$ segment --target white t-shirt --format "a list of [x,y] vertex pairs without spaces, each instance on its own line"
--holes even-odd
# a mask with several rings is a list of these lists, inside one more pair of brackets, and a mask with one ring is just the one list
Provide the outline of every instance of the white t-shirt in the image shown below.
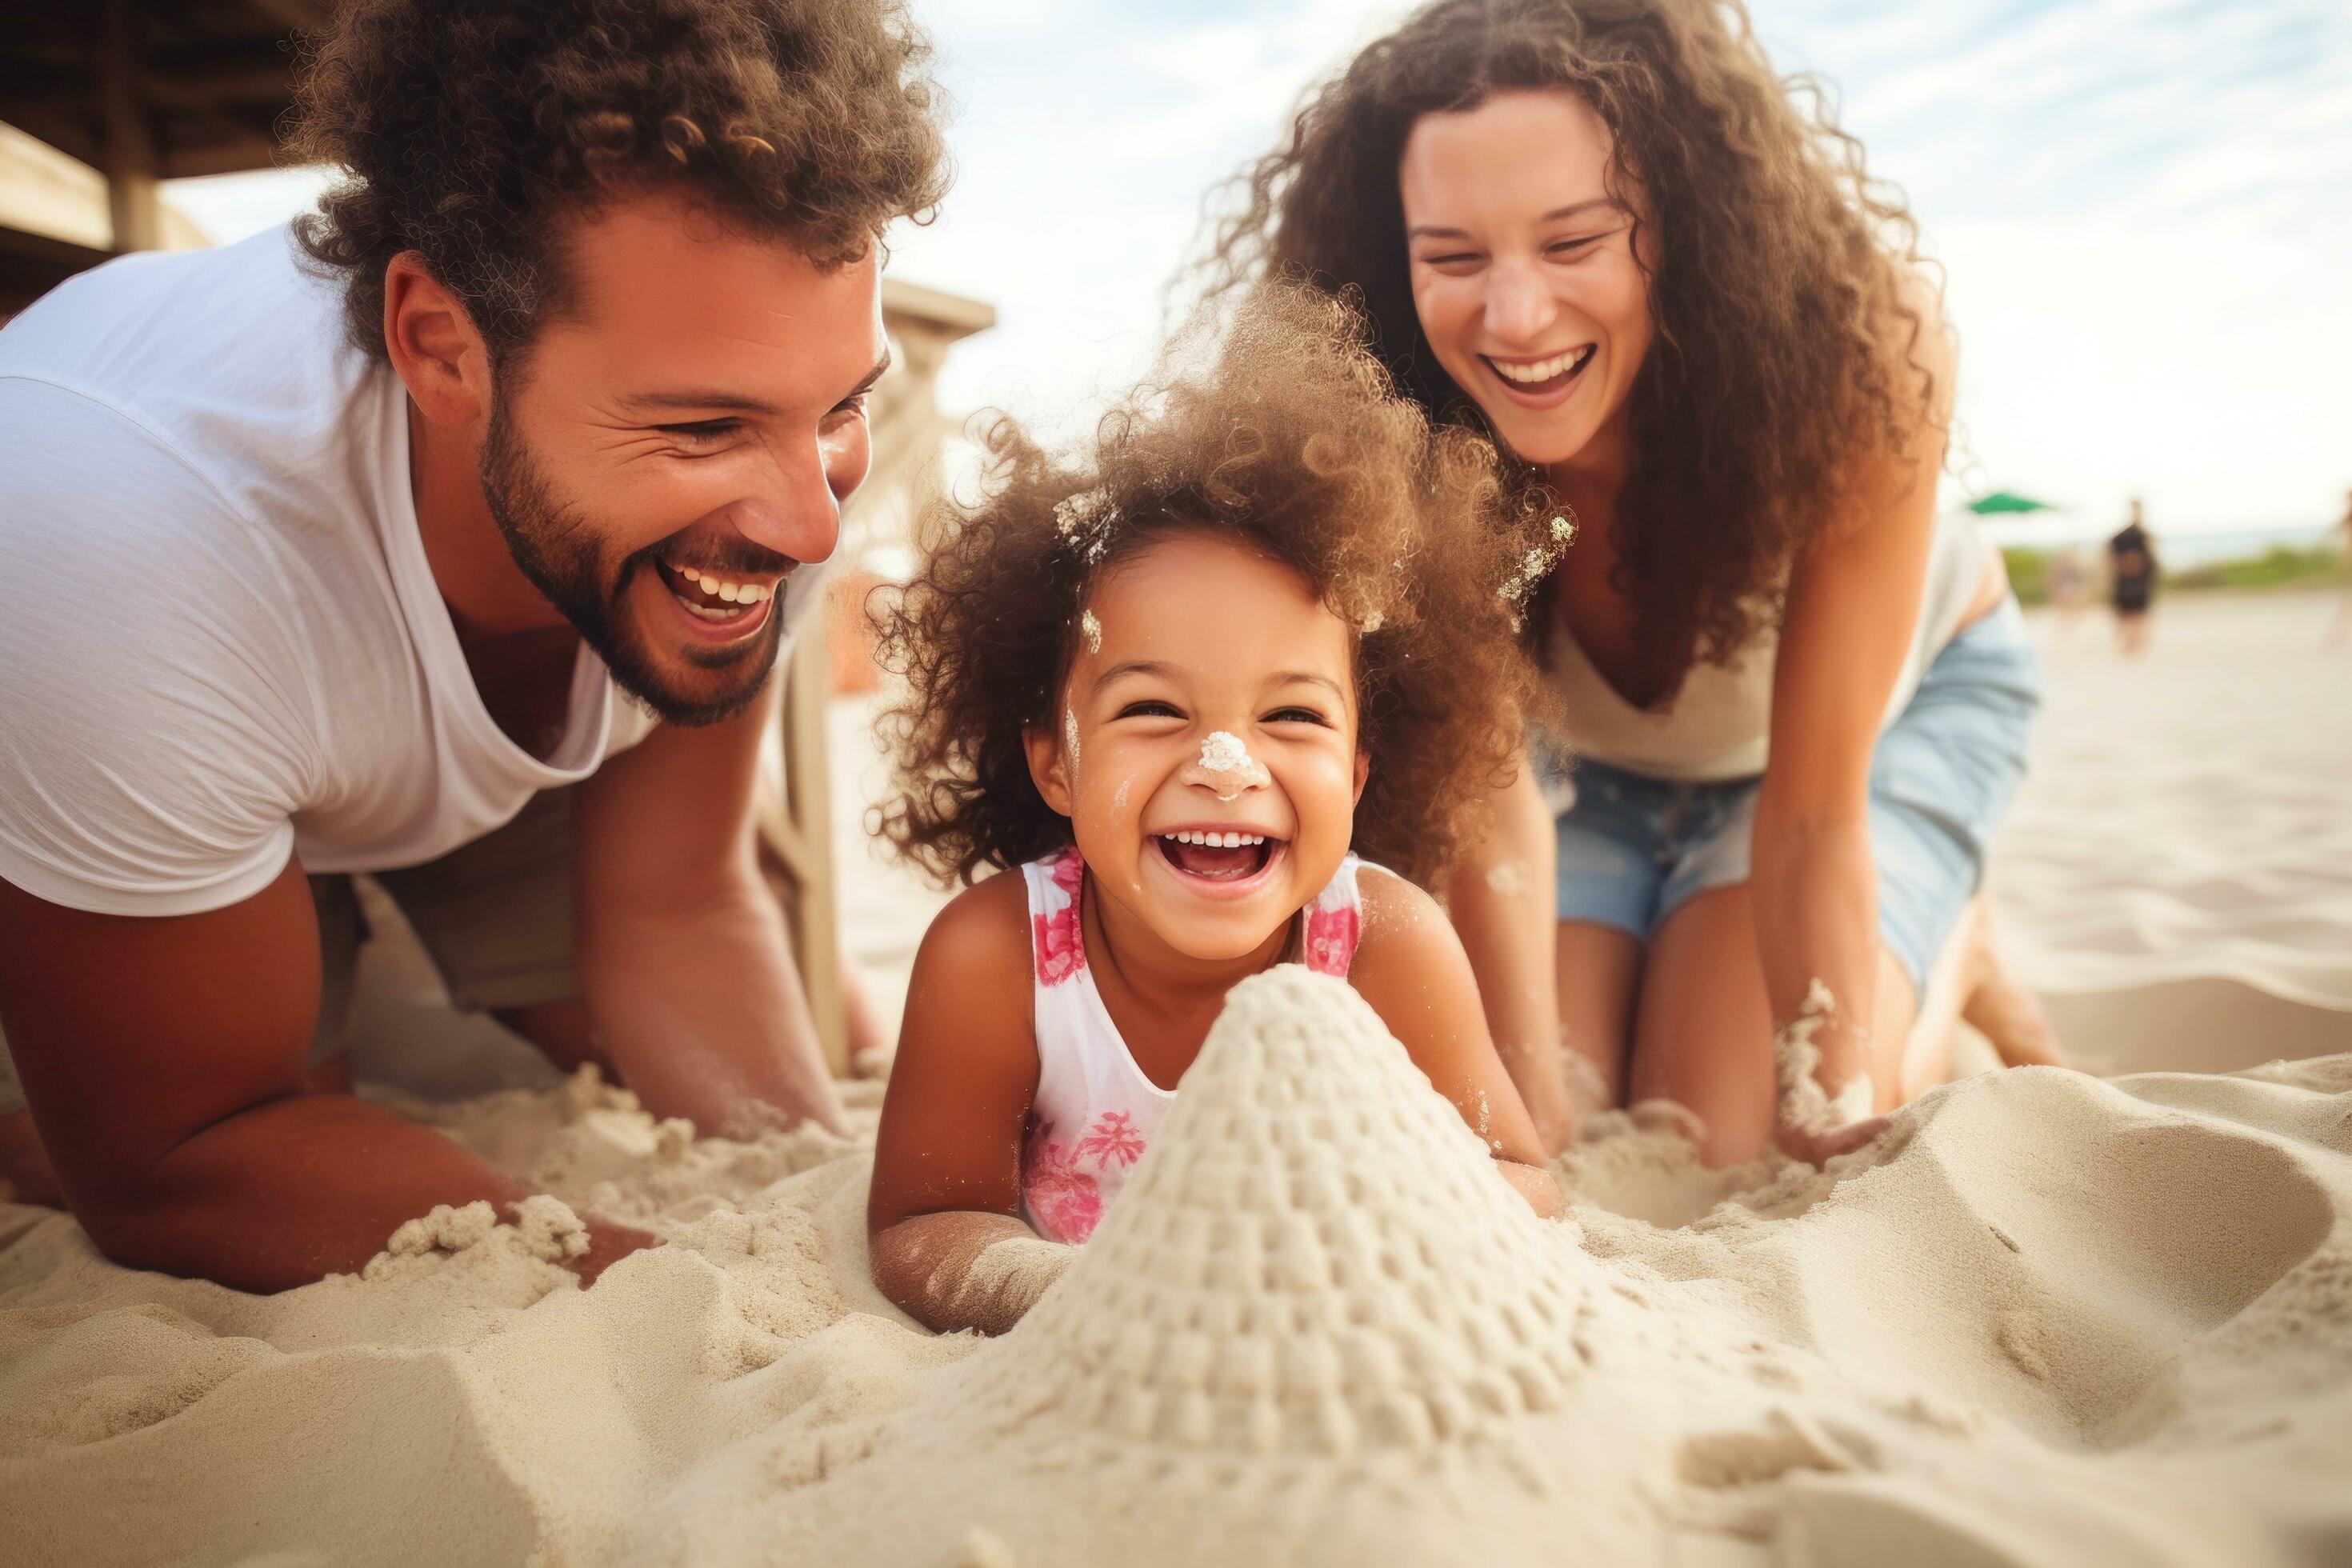
[[562,738],[542,760],[509,740],[482,703],[424,552],[411,493],[405,393],[389,368],[347,344],[338,286],[299,268],[288,229],[213,251],[125,258],[67,282],[0,331],[0,877],[44,900],[89,911],[157,916],[223,908],[257,892],[297,854],[311,874],[420,865],[504,825],[539,791],[580,781],[655,724],[585,647],[577,658]]

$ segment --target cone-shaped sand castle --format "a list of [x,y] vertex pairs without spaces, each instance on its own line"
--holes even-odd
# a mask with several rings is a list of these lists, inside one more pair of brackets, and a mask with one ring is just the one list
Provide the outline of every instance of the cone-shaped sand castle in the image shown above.
[[782,1459],[792,1488],[773,1504],[778,1558],[904,1563],[1229,1562],[1430,1564],[1529,1561],[1570,1545],[1641,1553],[1657,1521],[1642,1474],[1695,1461],[1672,1436],[1675,1392],[1656,1376],[1682,1361],[1759,1408],[1758,1444],[1848,1468],[1835,1438],[1771,1421],[1762,1407],[1792,1373],[1738,1325],[1652,1315],[1642,1289],[1581,1249],[1572,1223],[1539,1220],[1494,1171],[1489,1152],[1350,987],[1286,966],[1237,987],[1151,1148],[1078,1260],[1012,1333],[986,1346],[848,1451]]

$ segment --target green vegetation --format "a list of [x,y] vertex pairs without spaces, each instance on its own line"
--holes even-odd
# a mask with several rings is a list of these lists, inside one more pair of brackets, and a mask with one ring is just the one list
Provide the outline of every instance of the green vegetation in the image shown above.
[[[2276,545],[2259,557],[2206,564],[2162,575],[2164,589],[2179,592],[2221,589],[2309,588],[2352,585],[2352,560],[2338,551],[2323,547],[2302,549]],[[2013,588],[2021,605],[2035,605],[2048,604],[2053,552],[2029,547],[2006,547],[2002,551]],[[2086,548],[2084,553],[2095,569],[2103,564],[2097,551]]]
[[2050,573],[2052,552],[2028,547],[2011,546],[2001,549],[2012,590],[2022,605],[2045,605],[2050,600]]

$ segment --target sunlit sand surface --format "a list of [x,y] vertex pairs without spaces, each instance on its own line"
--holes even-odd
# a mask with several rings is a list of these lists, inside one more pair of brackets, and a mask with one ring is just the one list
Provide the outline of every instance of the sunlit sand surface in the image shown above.
[[[877,1084],[851,1085],[856,1136],[693,1142],[592,1079],[565,1081],[433,1011],[425,979],[390,950],[373,958],[367,1066],[400,1101],[557,1198],[658,1230],[672,1245],[624,1260],[584,1295],[550,1258],[562,1219],[545,1206],[520,1226],[447,1215],[355,1278],[264,1299],[111,1268],[61,1215],[0,1206],[0,1559],[16,1562],[1075,1563],[2315,1563],[2352,1552],[2352,653],[2321,654],[2326,600],[2242,598],[2163,605],[2151,659],[2124,666],[2102,621],[2038,622],[2053,689],[2031,783],[1999,848],[1996,889],[2006,940],[2078,1056],[2113,1077],[2028,1068],[1948,1084],[1905,1115],[1898,1137],[1824,1173],[1782,1163],[1701,1172],[1665,1125],[1608,1118],[1561,1163],[1570,1218],[1535,1222],[1350,993],[1299,974],[1255,983],[1220,1025],[1167,1126],[1086,1255],[1014,1334],[990,1343],[918,1331],[866,1281],[861,1218]],[[891,1011],[933,895],[869,871],[852,824],[844,832],[847,942]],[[838,794],[879,776],[840,745]],[[845,740],[869,720],[848,704],[833,715]]]

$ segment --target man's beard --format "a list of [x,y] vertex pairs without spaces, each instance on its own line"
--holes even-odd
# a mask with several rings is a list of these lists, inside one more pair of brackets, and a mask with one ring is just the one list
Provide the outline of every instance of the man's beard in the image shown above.
[[[499,399],[493,406],[479,477],[487,503],[518,566],[529,580],[572,624],[624,689],[667,721],[690,727],[715,723],[740,712],[758,697],[775,661],[783,622],[782,584],[755,647],[698,659],[696,650],[681,648],[681,658],[715,668],[739,665],[748,671],[738,686],[715,698],[688,698],[665,687],[640,635],[624,626],[617,614],[628,586],[640,573],[659,573],[656,558],[667,539],[623,559],[607,590],[603,582],[596,531],[583,515],[558,503]],[[775,558],[763,552],[770,571]]]

